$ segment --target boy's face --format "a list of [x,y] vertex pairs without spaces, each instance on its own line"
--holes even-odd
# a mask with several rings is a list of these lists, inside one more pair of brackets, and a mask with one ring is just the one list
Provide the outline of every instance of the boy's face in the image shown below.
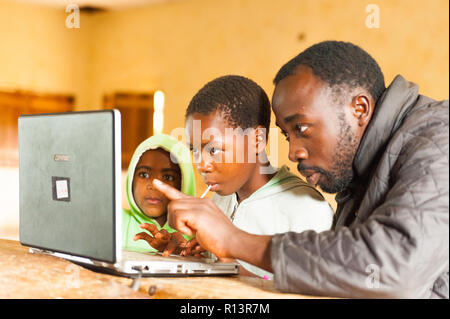
[[255,157],[256,151],[256,146],[251,142],[256,139],[255,134],[255,130],[249,130],[248,135],[239,133],[239,129],[234,129],[229,125],[227,120],[219,112],[216,112],[206,115],[198,113],[194,113],[187,117],[186,122],[186,127],[187,139],[193,154],[193,158],[198,170],[206,184],[212,185],[211,190],[223,196],[233,194],[243,187],[249,181],[255,170],[257,158]]
[[157,218],[166,214],[169,201],[164,194],[153,188],[152,183],[153,179],[158,179],[180,190],[181,188],[181,172],[179,166],[171,161],[169,153],[161,149],[157,149],[155,150],[148,150],[141,156],[134,173],[132,189],[135,202],[144,214],[152,218]]

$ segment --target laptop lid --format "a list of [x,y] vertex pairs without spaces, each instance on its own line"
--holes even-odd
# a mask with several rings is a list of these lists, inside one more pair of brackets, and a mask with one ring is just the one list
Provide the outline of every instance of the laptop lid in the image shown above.
[[55,252],[64,253],[112,263],[121,260],[121,131],[120,111],[115,110],[26,115],[20,116],[18,121],[19,141],[19,168],[20,242],[24,245]]

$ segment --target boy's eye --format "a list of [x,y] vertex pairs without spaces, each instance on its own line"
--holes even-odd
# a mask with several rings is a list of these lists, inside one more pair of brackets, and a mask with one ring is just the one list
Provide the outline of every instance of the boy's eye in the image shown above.
[[218,155],[220,151],[218,148],[215,148],[213,147],[209,149],[209,154],[212,156]]
[[198,149],[194,147],[190,147],[191,153],[192,151],[193,156],[197,156],[199,153]]
[[199,161],[200,157],[200,151],[199,153],[198,149],[194,148],[191,147],[192,154],[194,161]]

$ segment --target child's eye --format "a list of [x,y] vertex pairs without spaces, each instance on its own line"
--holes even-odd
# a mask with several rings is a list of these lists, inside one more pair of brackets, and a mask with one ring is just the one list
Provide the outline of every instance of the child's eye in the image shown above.
[[151,175],[147,172],[140,172],[138,175],[139,177],[144,178],[149,178],[150,176]]
[[171,175],[163,175],[163,180],[168,181],[174,181],[175,179],[175,177]]

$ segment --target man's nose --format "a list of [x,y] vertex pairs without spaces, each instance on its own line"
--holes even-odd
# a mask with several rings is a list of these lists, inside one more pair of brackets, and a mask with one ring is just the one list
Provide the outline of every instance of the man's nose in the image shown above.
[[307,159],[309,155],[307,151],[303,146],[295,145],[292,143],[290,143],[289,146],[289,160],[293,162],[297,162],[300,160],[305,160]]

